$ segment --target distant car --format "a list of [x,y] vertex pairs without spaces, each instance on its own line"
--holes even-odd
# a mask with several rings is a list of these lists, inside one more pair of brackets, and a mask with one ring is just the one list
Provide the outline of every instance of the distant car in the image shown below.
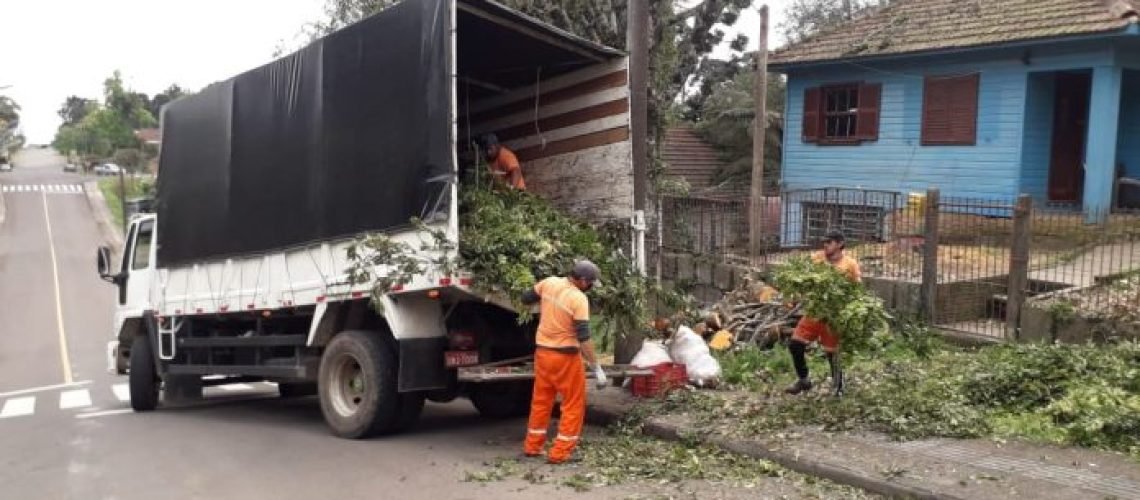
[[78,166],[72,163],[68,163],[64,165],[63,170],[65,172],[77,172],[78,168]]
[[12,166],[8,163],[0,163],[0,172],[8,172],[12,171]]
[[118,175],[123,171],[120,167],[112,163],[106,163],[94,167],[93,172],[97,175],[103,176],[104,175]]

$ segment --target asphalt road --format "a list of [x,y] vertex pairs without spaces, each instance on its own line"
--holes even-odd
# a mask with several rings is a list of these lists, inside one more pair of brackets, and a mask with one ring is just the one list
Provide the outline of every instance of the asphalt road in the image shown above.
[[[487,461],[518,454],[524,421],[490,421],[480,418],[465,400],[443,405],[429,403],[419,424],[407,434],[366,441],[341,440],[327,433],[316,399],[277,399],[275,387],[263,383],[208,388],[202,404],[139,414],[130,411],[125,378],[106,373],[104,355],[115,299],[115,288],[96,277],[95,248],[104,242],[82,190],[82,175],[62,173],[62,161],[48,150],[32,150],[17,157],[15,172],[0,174],[0,193],[8,213],[0,229],[0,498],[23,499],[217,499],[420,498],[429,499],[628,498],[671,493],[676,487],[634,483],[582,493],[558,484],[535,484],[518,478],[500,481],[466,482],[467,472],[485,470]],[[697,484],[698,497],[756,498],[770,496],[758,490],[737,491]],[[794,492],[771,479],[772,494]]]

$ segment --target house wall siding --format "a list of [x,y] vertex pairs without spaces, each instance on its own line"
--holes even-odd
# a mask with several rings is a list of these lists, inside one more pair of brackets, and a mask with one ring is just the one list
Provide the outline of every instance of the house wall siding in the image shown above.
[[1044,201],[1047,196],[1048,177],[1051,157],[1051,145],[1053,129],[1053,115],[1055,103],[1055,77],[1053,73],[1031,73],[1028,78],[1028,89],[1026,105],[1021,173],[1021,192],[1032,196],[1037,201]]
[[1124,163],[1126,175],[1135,178],[1140,178],[1140,70],[1129,70],[1124,72],[1124,82],[1122,86],[1122,98],[1119,136],[1118,141],[1118,163]]
[[[1031,78],[1034,74],[1061,70],[1084,69],[1114,62],[1114,53],[1108,41],[1073,44],[1044,45],[1033,49],[1002,50],[986,53],[908,59],[878,63],[845,64],[788,70],[788,84],[783,180],[785,188],[794,189],[834,186],[916,192],[937,186],[945,196],[1012,201],[1023,189],[1043,199],[1047,180],[1052,114],[1051,83]],[[879,82],[883,84],[879,140],[843,146],[808,144],[802,140],[804,90],[811,87],[854,81]],[[977,138],[974,146],[921,146],[921,123],[924,76],[965,74],[980,72]]]

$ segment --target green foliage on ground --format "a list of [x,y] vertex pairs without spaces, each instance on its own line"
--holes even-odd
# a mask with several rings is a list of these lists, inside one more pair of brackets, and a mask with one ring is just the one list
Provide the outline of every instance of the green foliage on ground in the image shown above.
[[821,356],[812,356],[810,368],[819,386],[814,392],[796,397],[785,396],[781,389],[794,378],[786,348],[763,351],[751,349],[721,355],[726,382],[734,389],[748,391],[743,401],[737,393],[701,393],[673,396],[684,401],[664,402],[671,411],[686,412],[711,423],[737,419],[732,431],[755,435],[771,435],[774,431],[796,425],[820,425],[829,430],[868,429],[907,439],[930,437],[1010,437],[1045,443],[1080,446],[1123,452],[1140,459],[1140,343],[1130,342],[1108,345],[1003,345],[970,350],[939,345],[918,327],[906,327],[910,331],[894,335],[887,343],[846,358],[848,393],[842,400],[826,394],[828,368]]

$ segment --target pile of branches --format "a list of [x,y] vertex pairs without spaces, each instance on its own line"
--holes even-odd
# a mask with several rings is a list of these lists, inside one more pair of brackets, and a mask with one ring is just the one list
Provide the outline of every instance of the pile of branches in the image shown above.
[[773,283],[787,301],[803,304],[803,314],[822,320],[837,333],[844,350],[859,350],[871,347],[876,338],[881,341],[889,332],[889,323],[892,318],[887,312],[881,300],[860,284],[853,281],[829,264],[813,262],[809,257],[796,257],[779,266],[773,276]]
[[712,308],[720,322],[720,326],[732,333],[736,344],[753,345],[766,349],[771,347],[785,336],[801,315],[800,306],[793,306],[783,303],[774,289],[762,283],[747,283],[726,295],[722,300]]
[[[349,249],[350,280],[355,283],[372,283],[374,303],[394,285],[404,285],[430,265],[447,272],[461,269],[474,275],[474,288],[485,294],[501,296],[513,302],[522,322],[527,320],[529,308],[519,302],[523,293],[532,289],[537,281],[552,276],[565,276],[577,259],[589,259],[600,267],[602,284],[589,292],[592,313],[602,322],[599,343],[605,348],[624,335],[645,329],[651,303],[683,302],[679,295],[662,290],[639,274],[630,259],[617,250],[625,246],[619,234],[562,212],[542,198],[523,192],[490,188],[490,182],[464,184],[460,189],[459,224],[461,238],[457,249],[440,231],[433,231],[419,221],[412,222],[433,240],[417,248],[378,233],[361,239]],[[447,261],[425,261],[422,256],[435,254]]]

